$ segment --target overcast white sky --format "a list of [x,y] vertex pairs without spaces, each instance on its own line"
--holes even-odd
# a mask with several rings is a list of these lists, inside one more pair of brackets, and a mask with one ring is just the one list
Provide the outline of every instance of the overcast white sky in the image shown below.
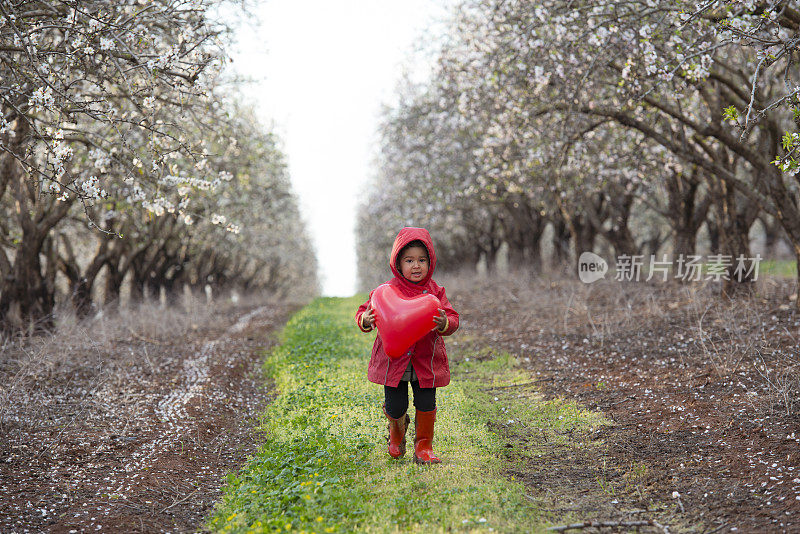
[[259,25],[257,29],[244,27],[240,33],[238,50],[233,54],[235,70],[258,80],[246,94],[256,100],[261,119],[266,124],[274,123],[276,131],[284,140],[294,187],[301,200],[301,208],[315,243],[324,295],[348,296],[354,293],[356,268],[354,231],[357,201],[366,184],[375,147],[377,118],[381,103],[391,103],[403,65],[410,64],[416,77],[428,71],[424,55],[413,53],[418,44],[441,32],[452,0],[367,0],[335,1],[265,0],[258,10]]

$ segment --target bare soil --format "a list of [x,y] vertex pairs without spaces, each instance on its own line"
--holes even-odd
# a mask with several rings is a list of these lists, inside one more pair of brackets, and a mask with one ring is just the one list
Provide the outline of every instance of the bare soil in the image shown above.
[[[520,403],[532,395],[575,400],[586,408],[602,412],[614,424],[569,435],[570,447],[538,428],[496,420],[492,425],[508,442],[509,475],[525,483],[527,495],[547,511],[554,522],[603,521],[622,524],[653,520],[676,532],[800,532],[800,318],[794,310],[795,288],[793,282],[763,278],[751,293],[726,301],[714,285],[672,285],[599,281],[587,286],[574,279],[517,277],[500,280],[459,280],[444,284],[461,318],[461,330],[450,342],[454,359],[478,352],[483,359],[508,350],[531,379],[515,388]],[[275,344],[274,332],[298,306],[274,303],[181,314],[146,310],[133,317],[83,322],[49,340],[4,345],[0,362],[0,532],[189,532],[201,530],[228,472],[237,469],[259,444],[256,416],[270,398],[258,365],[265,349]],[[602,531],[661,532],[657,527],[618,527]]]
[[298,306],[274,303],[262,306],[242,306],[186,315],[171,311],[145,310],[132,319],[121,317],[76,323],[70,332],[21,344],[7,343],[0,362],[0,532],[189,532],[203,530],[203,522],[220,493],[225,474],[238,468],[259,446],[256,416],[270,398],[260,371],[264,350],[276,343],[275,332]]
[[[489,359],[498,351],[509,351],[530,374],[530,382],[518,388],[520,399],[539,390],[545,397],[577,400],[583,407],[601,412],[615,424],[571,437],[574,447],[553,445],[537,428],[497,421],[496,428],[508,441],[509,475],[525,482],[529,497],[551,512],[553,521],[602,520],[610,522],[656,520],[673,532],[800,532],[800,316],[794,311],[795,285],[791,280],[761,279],[752,291],[727,301],[713,284],[689,286],[601,281],[587,285],[572,279],[521,277],[456,285],[447,291],[461,316],[461,334],[450,343]],[[662,530],[644,526],[649,533]]]

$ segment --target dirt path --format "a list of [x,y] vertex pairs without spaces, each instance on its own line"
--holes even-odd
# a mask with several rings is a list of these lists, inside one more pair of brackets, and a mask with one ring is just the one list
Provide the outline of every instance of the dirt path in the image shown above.
[[19,387],[19,366],[3,365],[8,402],[0,426],[0,532],[154,532],[199,530],[216,498],[224,475],[238,466],[257,448],[259,437],[253,433],[254,418],[270,397],[258,372],[263,348],[273,345],[275,329],[284,323],[293,306],[272,305],[253,309],[232,309],[207,324],[194,324],[152,340],[131,330],[129,337],[114,342],[115,350],[78,365],[63,364],[46,367],[25,387]]
[[454,292],[451,298],[462,317],[461,342],[489,358],[500,349],[519,356],[519,364],[530,372],[531,381],[519,390],[521,402],[532,392],[579,401],[586,408],[598,410],[616,423],[587,436],[569,436],[574,442],[603,442],[606,447],[566,449],[551,443],[534,428],[497,422],[497,431],[508,440],[511,475],[524,481],[531,496],[553,511],[555,519],[570,513],[573,518],[624,521],[657,517],[675,533],[701,525],[700,532],[800,532],[800,348],[800,319],[787,304],[795,285],[789,283],[760,288],[756,297],[724,301],[707,288],[621,285],[612,281],[586,286],[576,281],[497,282]]

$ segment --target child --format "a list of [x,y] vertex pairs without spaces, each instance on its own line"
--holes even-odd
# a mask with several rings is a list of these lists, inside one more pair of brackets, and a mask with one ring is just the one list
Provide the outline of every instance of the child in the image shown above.
[[[375,339],[368,368],[368,380],[384,386],[385,400],[383,411],[388,419],[389,439],[388,453],[394,458],[401,458],[405,453],[405,435],[410,419],[406,412],[408,408],[408,383],[411,382],[416,410],[415,423],[414,462],[423,464],[440,463],[440,459],[433,454],[432,445],[436,409],[435,398],[436,388],[448,385],[450,381],[449,365],[442,337],[452,334],[458,328],[459,316],[449,303],[444,289],[436,284],[431,277],[436,265],[436,256],[430,235],[424,228],[405,227],[401,230],[395,240],[390,256],[389,264],[394,277],[387,283],[399,289],[402,294],[408,297],[429,293],[440,299],[441,306],[434,320],[436,326],[399,358],[388,358],[379,335]],[[371,331],[375,323],[375,315],[370,303],[370,299],[359,307],[355,318],[360,329],[365,332]]]

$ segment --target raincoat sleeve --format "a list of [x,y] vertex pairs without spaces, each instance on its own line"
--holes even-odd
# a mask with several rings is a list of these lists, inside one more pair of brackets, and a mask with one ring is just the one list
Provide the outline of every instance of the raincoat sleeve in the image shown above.
[[372,327],[365,329],[362,327],[361,316],[366,310],[371,300],[372,294],[374,290],[370,293],[366,302],[360,305],[355,315],[355,319],[357,324],[359,328],[362,332],[368,332],[372,331]]
[[444,287],[440,287],[437,296],[439,299],[447,317],[447,324],[444,330],[439,330],[440,335],[445,336],[451,335],[453,333],[458,329],[459,323],[459,315],[453,308],[446,296]]

